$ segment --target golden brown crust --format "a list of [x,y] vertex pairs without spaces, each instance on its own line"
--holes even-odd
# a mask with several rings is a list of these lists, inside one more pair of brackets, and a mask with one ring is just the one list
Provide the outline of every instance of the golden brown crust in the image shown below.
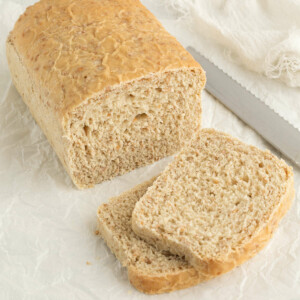
[[143,273],[133,267],[128,267],[128,273],[129,279],[132,285],[138,290],[144,293],[151,294],[155,294],[166,293],[181,289],[187,288],[195,285],[206,280],[207,278],[199,273],[193,268],[186,269],[176,273],[168,274],[157,275],[157,276]]
[[[27,69],[24,65],[13,43],[8,39],[6,46],[6,50],[8,62],[14,85],[21,95],[23,100],[29,108],[32,115],[43,131],[52,147],[53,147],[65,168],[69,173],[71,177],[72,175],[67,163],[68,159],[65,156],[65,149],[67,148],[68,142],[63,133],[62,127],[55,114],[52,108],[48,104],[48,97],[40,89],[38,83],[33,81]],[[42,98],[45,101],[41,101]]]
[[200,66],[175,38],[168,33],[151,13],[137,0],[50,0],[43,0],[29,7],[19,19],[9,37],[9,42],[14,44],[33,80],[39,84],[40,88],[48,94],[47,103],[61,117],[88,98],[97,93],[108,91],[115,85],[130,81],[154,73],[185,68],[201,68]]

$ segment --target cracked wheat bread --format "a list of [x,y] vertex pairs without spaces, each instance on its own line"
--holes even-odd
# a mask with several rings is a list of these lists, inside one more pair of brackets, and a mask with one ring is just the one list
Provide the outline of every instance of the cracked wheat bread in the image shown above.
[[99,232],[111,250],[120,261],[123,266],[127,267],[129,279],[133,286],[144,293],[153,294],[168,292],[192,286],[208,278],[200,274],[183,259],[179,257],[165,253],[148,244],[133,232],[131,226],[131,218],[132,212],[137,201],[143,196],[147,189],[152,184],[154,179],[139,185],[115,198],[111,198],[109,202],[100,206],[98,210],[98,216]]
[[151,244],[156,245],[159,249],[183,256],[201,273],[215,276],[226,272],[253,256],[265,246],[282,218],[289,208],[294,195],[293,178],[292,168],[269,152],[261,150],[253,146],[247,145],[227,134],[210,129],[205,129],[196,134],[190,142],[169,165],[148,190],[135,207],[132,217],[132,227],[135,233]]
[[205,82],[205,74],[201,67],[183,47],[168,33],[151,13],[137,0],[42,0],[28,8],[16,23],[7,40],[7,57],[14,84],[37,122],[44,132],[76,186],[80,188],[85,188],[153,162],[178,151],[182,146],[200,126],[201,118],[201,107],[200,94]]

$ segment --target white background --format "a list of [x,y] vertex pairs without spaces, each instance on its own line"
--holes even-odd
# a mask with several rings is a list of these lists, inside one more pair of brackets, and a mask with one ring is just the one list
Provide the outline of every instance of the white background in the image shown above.
[[[109,198],[150,178],[159,173],[170,159],[166,159],[151,166],[140,169],[85,191],[76,190],[40,129],[34,121],[11,82],[5,55],[5,41],[9,31],[26,6],[35,2],[30,0],[0,0],[0,299],[145,299],[150,297],[138,292],[128,283],[126,269],[122,268],[106,246],[94,233],[96,229],[96,211],[98,206]],[[300,169],[294,166],[296,194],[296,199],[268,246],[249,262],[227,274],[208,282],[195,287],[165,295],[151,296],[152,299],[229,299],[277,299],[300,300]],[[242,122],[211,96],[204,91],[203,98],[203,126],[216,128],[230,133],[246,142],[269,149],[278,155],[261,137]],[[174,14],[167,13],[165,8],[154,1],[143,1],[172,33],[185,45],[197,44],[200,49],[205,46],[175,20]],[[236,78],[238,73],[243,81],[253,82],[255,75],[243,71],[232,65]],[[294,110],[283,102],[281,112],[294,123],[298,123],[298,110],[292,117],[288,112]],[[267,83],[259,88],[266,94],[272,83]],[[222,55],[216,55],[216,61],[222,62]],[[299,96],[299,89],[290,92]],[[223,62],[228,67],[229,62]]]

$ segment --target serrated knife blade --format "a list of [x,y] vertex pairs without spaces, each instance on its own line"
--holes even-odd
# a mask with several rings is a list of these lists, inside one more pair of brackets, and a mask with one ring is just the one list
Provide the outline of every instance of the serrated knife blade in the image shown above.
[[241,119],[261,135],[271,144],[281,152],[300,166],[300,131],[273,110],[262,101],[223,71],[191,47],[187,47],[187,49],[200,64],[206,72],[207,80],[206,89]]

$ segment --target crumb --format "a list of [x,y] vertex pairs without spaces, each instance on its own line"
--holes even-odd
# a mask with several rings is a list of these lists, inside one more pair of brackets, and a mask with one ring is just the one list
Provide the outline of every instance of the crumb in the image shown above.
[[130,295],[132,294],[132,290],[128,290],[127,294],[128,292],[128,295]]
[[86,265],[91,265],[91,262],[87,261],[86,260]]
[[99,230],[95,230],[95,235],[99,235]]

